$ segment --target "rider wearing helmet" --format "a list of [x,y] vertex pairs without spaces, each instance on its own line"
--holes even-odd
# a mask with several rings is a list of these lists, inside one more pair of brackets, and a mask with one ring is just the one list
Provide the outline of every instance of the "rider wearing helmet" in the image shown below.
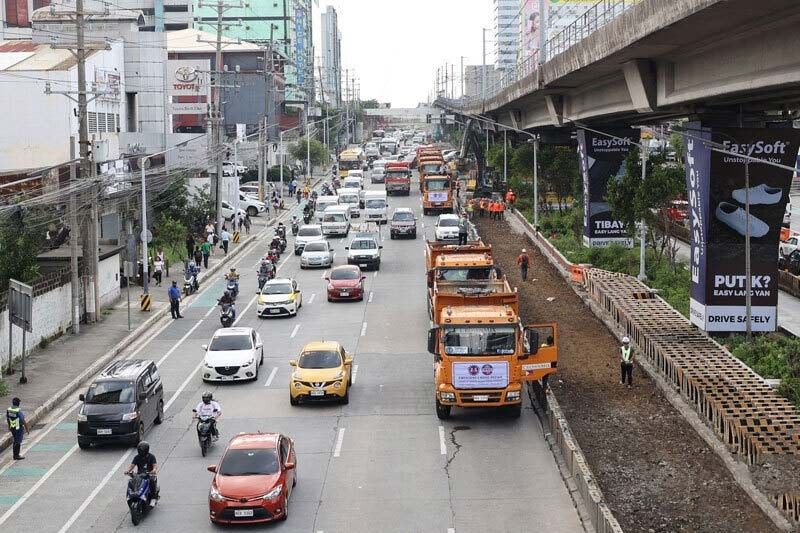
[[259,275],[270,276],[274,271],[274,266],[269,259],[265,257],[261,259],[259,270]]
[[187,269],[188,273],[193,276],[194,282],[194,289],[197,290],[199,289],[199,285],[198,278],[199,270],[194,260],[190,260],[188,264]]
[[140,441],[137,446],[137,454],[132,458],[131,463],[125,472],[126,475],[131,474],[136,467],[138,474],[148,473],[150,477],[151,491],[154,499],[159,499],[159,488],[157,482],[157,478],[156,474],[158,470],[158,466],[156,458],[150,451],[150,444],[146,441]]
[[211,392],[205,391],[202,396],[202,400],[193,410],[193,418],[206,417],[210,417],[212,434],[216,440],[220,436],[216,426],[216,420],[222,413],[221,405],[214,400]]
[[235,268],[231,267],[229,272],[226,275],[226,279],[234,279],[238,281],[239,279],[239,275]]
[[227,304],[231,306],[232,316],[235,320],[236,312],[235,301],[230,292],[226,290],[223,295],[218,301],[218,305],[223,305]]

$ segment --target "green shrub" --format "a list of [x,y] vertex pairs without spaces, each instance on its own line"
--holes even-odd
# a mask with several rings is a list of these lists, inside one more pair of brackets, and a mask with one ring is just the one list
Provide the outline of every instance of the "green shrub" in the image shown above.
[[8,394],[8,389],[6,383],[1,378],[0,381],[0,397],[4,396]]

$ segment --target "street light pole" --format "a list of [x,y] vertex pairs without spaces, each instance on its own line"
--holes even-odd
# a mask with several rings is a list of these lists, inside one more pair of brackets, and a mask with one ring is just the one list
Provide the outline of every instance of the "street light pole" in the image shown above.
[[142,243],[142,260],[143,264],[142,275],[143,293],[148,295],[149,289],[148,246],[147,233],[147,213],[146,180],[146,169],[147,157],[140,158],[141,178],[141,210],[142,230],[140,236]]
[[307,178],[310,182],[312,175],[310,156],[310,131],[309,110],[310,102],[307,102],[306,107],[306,126],[307,148],[307,158],[306,162]]
[[[646,225],[643,218],[640,223],[640,266],[639,273],[637,277],[638,281],[645,281],[647,278],[645,271],[646,237]],[[641,177],[643,182],[646,180],[647,148],[643,141],[641,147],[642,158],[641,163],[642,167],[641,172]]]
[[534,145],[534,163],[533,186],[534,229],[538,231],[539,206],[538,197],[538,138],[534,138],[533,147]]
[[[486,93],[486,36],[485,36],[487,29],[482,27],[482,81],[481,86],[482,110],[485,105]],[[487,142],[487,150],[488,148],[488,140]],[[487,134],[488,136],[488,129]]]

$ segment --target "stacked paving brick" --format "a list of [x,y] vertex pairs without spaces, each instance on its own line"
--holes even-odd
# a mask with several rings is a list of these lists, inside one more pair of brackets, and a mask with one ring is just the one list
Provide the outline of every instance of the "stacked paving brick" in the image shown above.
[[[787,400],[779,395],[758,375],[696,328],[684,317],[650,292],[649,288],[630,276],[589,268],[584,273],[584,282],[591,296],[621,326],[647,359],[670,381],[709,424],[732,453],[736,454],[749,464],[759,464],[772,455],[794,456],[800,461],[800,412]],[[800,520],[800,492],[776,496],[776,505],[796,520]]]

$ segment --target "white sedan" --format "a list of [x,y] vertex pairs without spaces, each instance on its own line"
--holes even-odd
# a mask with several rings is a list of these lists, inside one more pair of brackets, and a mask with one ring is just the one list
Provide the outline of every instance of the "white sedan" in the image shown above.
[[218,329],[212,338],[210,345],[202,345],[205,354],[202,375],[203,381],[241,381],[258,379],[258,368],[264,362],[263,344],[259,334],[251,327],[232,327]]
[[324,241],[317,241],[308,243],[305,247],[301,255],[300,262],[301,269],[313,267],[332,267],[335,254],[329,242],[326,240]]

